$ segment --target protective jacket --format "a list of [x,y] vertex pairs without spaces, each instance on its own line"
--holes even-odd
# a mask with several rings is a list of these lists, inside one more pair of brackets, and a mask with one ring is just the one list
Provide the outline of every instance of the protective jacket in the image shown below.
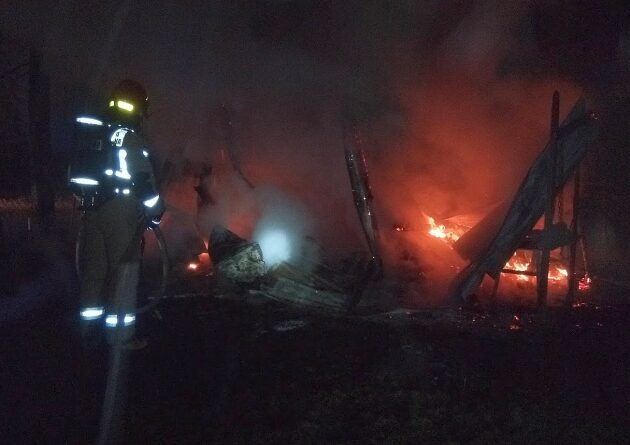
[[160,201],[148,149],[143,139],[133,129],[118,125],[105,123],[95,118],[78,117],[75,135],[75,152],[69,170],[69,183],[72,191],[80,198],[85,209],[97,207],[117,195],[132,195],[143,202],[147,216],[154,217],[163,213],[163,205]]
[[148,218],[158,223],[164,207],[156,188],[155,178],[148,149],[143,139],[134,129],[119,125],[105,123],[97,118],[77,118],[78,126],[75,141],[75,155],[69,168],[69,184],[73,192],[81,199],[83,214],[78,253],[81,288],[81,320],[91,325],[104,319],[110,342],[128,339],[133,335],[141,252],[140,242]]

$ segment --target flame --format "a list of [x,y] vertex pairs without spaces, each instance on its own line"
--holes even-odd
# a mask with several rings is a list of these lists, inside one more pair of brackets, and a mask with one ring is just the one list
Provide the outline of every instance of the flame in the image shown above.
[[197,255],[193,256],[190,260],[186,265],[186,270],[192,273],[193,272],[198,273],[200,272],[205,273],[211,269],[210,258],[208,252],[204,252]]
[[[510,259],[503,268],[518,271],[529,271],[532,259],[524,253],[520,251],[516,251]],[[519,275],[514,275],[518,281],[528,282],[533,277],[523,274],[517,274]]]
[[[466,232],[467,228],[454,224],[437,224],[435,218],[424,214],[427,224],[429,225],[428,234],[443,241],[450,246],[453,244]],[[529,251],[517,250],[503,268],[515,271],[532,272],[536,269],[533,264],[533,253]],[[568,284],[568,270],[559,262],[552,260],[549,266],[548,280],[559,285],[563,283]],[[534,276],[523,274],[509,274],[519,282],[535,283],[536,277]],[[583,278],[579,280],[579,291],[585,291],[590,289],[591,279],[586,273]],[[394,230],[398,231],[405,230],[402,226],[395,226]]]
[[455,243],[461,236],[466,230],[452,228],[448,228],[443,224],[437,224],[434,218],[426,215],[426,221],[430,227],[428,231],[429,235],[443,240],[449,244]]
[[[508,269],[518,271],[533,271],[531,266],[532,264],[533,255],[528,252],[517,251],[505,265],[505,269]],[[548,280],[554,282],[559,283],[567,280],[568,276],[568,271],[563,265],[552,263],[549,264]],[[535,280],[535,277],[523,274],[516,274],[517,281],[531,281]]]
[[566,280],[568,277],[568,270],[563,267],[555,265],[550,265],[549,273],[548,275],[548,279],[552,281],[559,281]]

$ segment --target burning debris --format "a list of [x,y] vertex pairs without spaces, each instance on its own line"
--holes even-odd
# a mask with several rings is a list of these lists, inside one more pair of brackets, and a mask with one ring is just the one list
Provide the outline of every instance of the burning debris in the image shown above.
[[217,277],[225,281],[240,285],[252,284],[267,272],[260,247],[257,243],[245,240],[222,226],[216,226],[213,230],[210,237],[210,250],[211,256]]
[[[248,288],[256,294],[261,295],[271,300],[284,304],[298,306],[328,313],[342,313],[347,309],[350,298],[339,285],[325,278],[320,274],[304,270],[285,261],[275,264],[273,258],[270,258],[274,264],[266,264],[261,247],[258,243],[245,240],[224,227],[218,226],[213,229],[210,239],[210,250],[219,289],[226,290]],[[194,271],[200,264],[191,261],[187,267]],[[275,255],[272,249],[271,256]]]
[[210,263],[209,254],[204,252],[200,254],[192,256],[185,264],[185,272],[190,275],[207,275],[211,271],[211,267]]
[[[511,279],[517,283],[535,286],[536,282],[536,255],[532,250],[518,249],[506,263],[502,271],[507,275],[507,279]],[[447,220],[437,223],[435,218],[427,215],[424,215],[428,227],[425,233],[430,236],[439,239],[450,248],[454,246],[460,238],[466,234],[470,228],[466,226],[453,222]],[[568,271],[564,263],[564,259],[560,257],[559,252],[557,256],[552,258],[548,274],[548,278],[550,282],[556,285],[566,286],[568,278]],[[585,279],[581,279],[579,291],[586,291],[589,287],[586,283]],[[541,238],[540,231],[536,232],[537,239]],[[528,242],[533,245],[537,242],[529,240]]]
[[434,237],[442,240],[451,246],[460,239],[459,238],[470,228],[453,223],[446,221],[442,222],[441,224],[437,224],[435,218],[424,214],[426,221],[429,226],[428,234]]
[[[584,292],[590,289],[591,278],[586,270],[581,278],[577,273],[575,261],[578,238],[577,214],[579,190],[579,175],[575,175],[573,217],[570,229],[563,221],[554,222],[556,196],[577,168],[582,157],[597,135],[596,116],[587,111],[583,100],[577,103],[561,127],[557,124],[559,99],[556,93],[553,104],[552,135],[547,146],[528,173],[510,207],[503,205],[497,207],[472,228],[444,221],[438,223],[432,216],[424,215],[427,227],[426,234],[442,241],[471,263],[458,276],[452,290],[453,294],[467,301],[487,273],[494,279],[493,299],[497,292],[500,277],[504,276],[520,286],[537,286],[539,304],[546,302],[548,285],[568,289],[567,300],[571,301],[574,290]],[[545,226],[543,230],[533,228],[542,215],[545,210]],[[571,246],[567,256],[564,246]],[[586,260],[583,252],[584,269],[586,269]]]
[[[577,229],[574,221],[569,227],[561,221],[546,225],[544,230],[533,229],[548,206],[546,188],[548,182],[552,152],[557,151],[558,163],[553,176],[554,193],[558,192],[571,176],[597,133],[597,127],[591,113],[587,111],[584,102],[580,101],[575,106],[531,168],[511,204],[496,207],[476,226],[469,217],[438,219],[423,213],[418,224],[393,224],[392,231],[401,234],[396,241],[399,266],[398,278],[424,286],[431,278],[431,265],[425,264],[422,251],[415,253],[412,238],[422,236],[439,241],[430,248],[443,243],[449,253],[436,255],[453,260],[452,267],[438,278],[443,281],[450,280],[454,271],[459,273],[451,289],[452,295],[468,301],[486,274],[495,279],[493,298],[497,291],[500,277],[528,292],[536,285],[540,289],[541,275],[544,269],[545,299],[548,283],[556,293],[570,288],[572,276],[577,278],[576,289],[583,292],[590,288],[591,276],[576,277],[575,264],[568,260],[564,246],[575,244]],[[318,267],[300,269],[291,258],[292,241],[276,229],[253,235],[257,242],[248,242],[223,227],[213,229],[210,241],[212,257],[217,276],[240,286],[261,284],[262,293],[272,300],[331,311],[350,309],[358,304],[370,283],[382,277],[381,241],[373,208],[373,197],[360,135],[356,126],[344,128],[344,155],[355,207],[367,245],[369,260],[347,280],[351,285],[338,285],[337,281],[313,272]],[[457,263],[461,258],[471,263],[463,271]],[[193,273],[199,266],[193,261],[187,265]],[[419,288],[418,299],[424,291]],[[407,268],[411,273],[401,274]]]
[[[553,183],[553,192],[557,192],[572,175],[589,146],[597,138],[597,125],[592,113],[587,110],[585,102],[581,100],[575,105],[562,125],[558,127],[545,149],[537,159],[521,185],[497,232],[493,239],[488,242],[478,242],[476,252],[472,249],[467,250],[471,263],[458,276],[451,292],[458,299],[466,301],[479,285],[486,273],[496,280],[495,291],[498,286],[498,280],[506,265],[548,207],[548,200],[554,197],[544,192],[551,176]],[[548,253],[559,241],[561,230],[547,230],[541,236],[535,248]],[[543,254],[543,261],[536,266],[539,271],[549,265],[549,256],[546,261]],[[523,275],[530,275],[524,270],[515,269]],[[542,300],[539,286],[539,302]],[[543,293],[546,299],[546,286]],[[487,227],[488,221],[482,221]],[[555,163],[554,159],[558,160],[559,164]],[[464,237],[458,241],[463,242]],[[531,261],[526,264],[528,268]]]

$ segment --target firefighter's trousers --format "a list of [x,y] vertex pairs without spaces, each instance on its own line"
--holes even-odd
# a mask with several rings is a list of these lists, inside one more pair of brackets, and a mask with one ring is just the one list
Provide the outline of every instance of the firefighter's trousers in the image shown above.
[[94,210],[87,210],[84,215],[79,246],[79,261],[81,313],[82,322],[92,324],[103,323],[107,333],[108,342],[125,341],[133,335],[136,316],[136,305],[141,253],[141,239],[144,226],[144,218],[141,203],[132,195],[113,197]]

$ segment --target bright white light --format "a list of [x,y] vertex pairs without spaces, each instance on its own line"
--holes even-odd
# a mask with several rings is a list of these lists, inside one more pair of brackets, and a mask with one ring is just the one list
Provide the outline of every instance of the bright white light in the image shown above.
[[123,189],[122,193],[125,195],[129,195],[130,193],[130,189]]
[[260,246],[263,253],[263,258],[267,266],[272,266],[287,260],[290,258],[291,254],[290,242],[286,234],[279,230],[271,230],[261,234],[258,240]]
[[81,318],[85,320],[94,320],[99,318],[103,315],[103,311],[104,312],[102,307],[91,307],[83,309],[80,313],[81,317]]
[[157,195],[152,198],[148,199],[143,202],[146,207],[151,208],[154,206],[155,206],[159,199],[159,195]]
[[103,126],[103,122],[97,119],[92,118],[88,117],[78,117],[75,122],[91,125]]
[[72,178],[71,177],[70,182],[82,185],[97,185],[100,183],[96,180],[88,178],[79,177],[77,178]]
[[112,169],[107,169],[106,171],[105,169],[105,174],[108,176],[112,176],[114,172]]
[[149,156],[149,155],[148,151],[144,150],[142,152],[144,156],[144,157],[148,158]]
[[116,327],[117,325],[117,315],[107,315],[105,320],[106,326],[111,327]]
[[126,161],[127,153],[126,149],[120,149],[118,153],[119,163],[119,169],[114,172],[117,177],[128,180],[132,178],[128,170],[128,166]]
[[[116,327],[118,324],[118,319],[117,315],[113,314],[111,314],[106,316],[105,322],[107,327]],[[137,317],[133,314],[125,314],[123,320],[123,324],[124,326],[128,326],[134,323]]]

